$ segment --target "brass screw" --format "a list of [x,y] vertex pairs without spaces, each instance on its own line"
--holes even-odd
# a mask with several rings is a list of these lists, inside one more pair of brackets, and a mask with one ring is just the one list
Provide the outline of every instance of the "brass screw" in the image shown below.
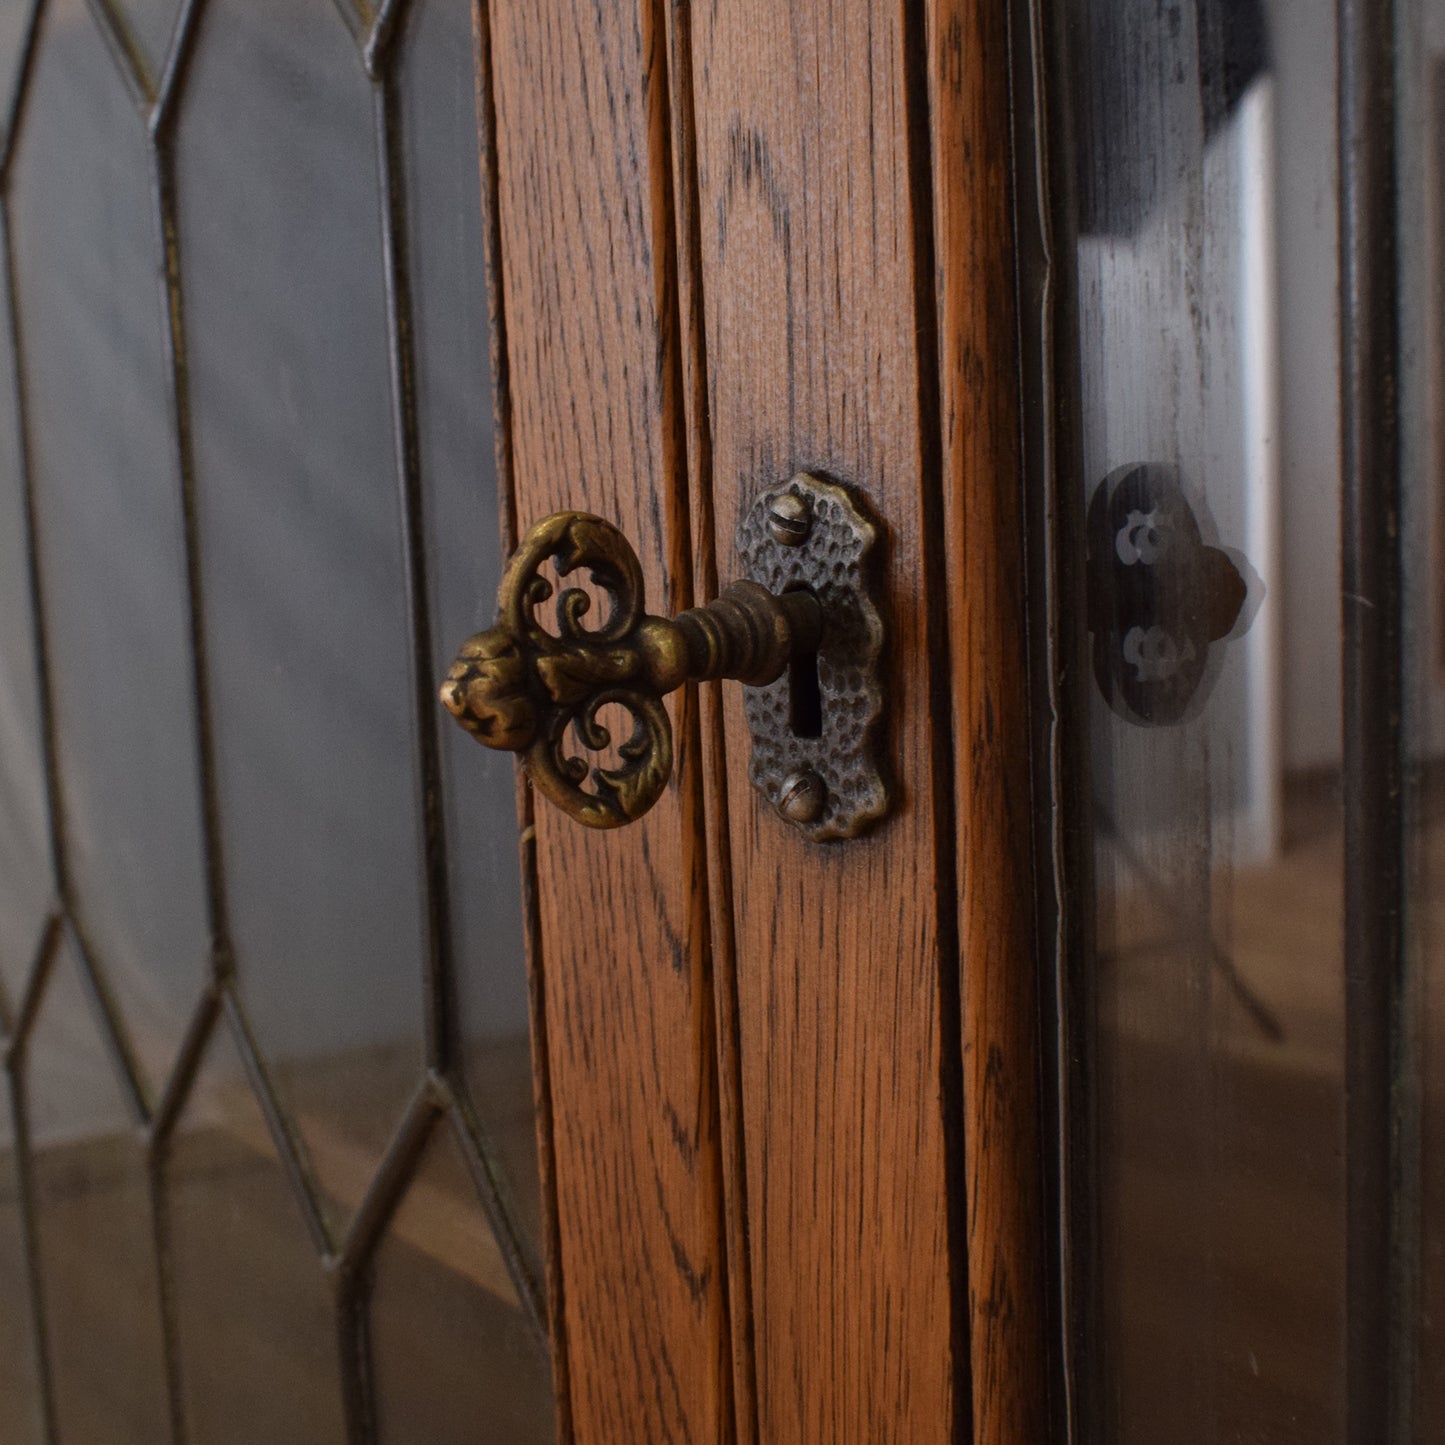
[[786,546],[797,546],[806,541],[811,531],[812,521],[810,505],[804,497],[792,492],[783,492],[770,503],[767,521],[768,530],[775,541]]
[[796,824],[807,826],[817,822],[822,815],[827,801],[827,788],[821,777],[811,768],[787,777],[783,785],[777,806],[781,815]]

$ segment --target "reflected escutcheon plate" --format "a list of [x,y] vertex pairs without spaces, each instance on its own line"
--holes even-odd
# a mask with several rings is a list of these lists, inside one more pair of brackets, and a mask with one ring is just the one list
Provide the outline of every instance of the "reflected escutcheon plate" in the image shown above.
[[1112,709],[1131,723],[1162,727],[1183,721],[1207,695],[1213,645],[1229,637],[1240,620],[1249,588],[1233,558],[1224,549],[1206,543],[1196,514],[1179,483],[1177,468],[1163,463],[1141,463],[1118,468],[1097,487],[1088,509],[1088,617],[1096,682]]

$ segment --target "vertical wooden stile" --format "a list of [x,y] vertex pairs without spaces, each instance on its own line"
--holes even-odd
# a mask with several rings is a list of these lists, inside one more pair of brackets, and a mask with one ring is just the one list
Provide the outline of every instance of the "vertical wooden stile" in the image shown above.
[[779,9],[755,0],[723,0],[691,9],[691,86],[713,507],[720,569],[739,517],[759,489],[806,468],[857,489],[884,524],[890,769],[898,805],[871,837],[842,844],[808,844],[742,783],[750,744],[736,689],[721,697],[729,784],[725,797],[736,974],[737,1108],[723,1115],[741,1135],[741,1185],[746,1199],[746,1283],[756,1381],[757,1439],[773,1444],[966,1439],[969,1419],[961,1246],[949,1196],[961,1197],[956,927],[950,783],[937,772],[949,711],[943,680],[938,505],[937,356],[933,341],[930,178],[918,146],[926,137],[926,76],[916,18],[901,4],[826,2]]
[[929,0],[927,28],[932,147],[946,543],[957,809],[972,1383],[975,1445],[1031,1445],[1046,1438],[1042,1188],[1040,1166],[1036,965],[1034,948],[1024,555],[1020,471],[1007,5],[1004,0]]
[[[647,818],[613,833],[591,833],[546,804],[535,808],[538,922],[552,1107],[558,1250],[571,1424],[577,1442],[730,1439],[731,1390],[724,1268],[710,953],[695,704],[682,693],[670,702],[678,755],[673,785]],[[496,131],[500,290],[506,311],[511,455],[520,526],[565,507],[604,513],[625,531],[641,557],[650,610],[670,612],[692,604],[686,455],[679,347],[665,32],[660,0],[599,7],[573,0],[489,6]]]
[[[742,1091],[736,942],[732,909],[732,869],[728,811],[729,761],[720,683],[699,686],[705,807],[704,812],[719,1071],[719,1092],[733,1378],[733,1426],[737,1445],[756,1445],[757,1424],[748,1232],[748,1204],[741,1110]],[[692,44],[692,0],[674,0],[666,8],[671,106],[682,374],[696,583],[699,598],[711,598],[733,575],[729,567],[720,575],[713,490],[711,421],[707,395],[707,343],[703,289]],[[725,538],[720,549],[726,559],[733,551]]]

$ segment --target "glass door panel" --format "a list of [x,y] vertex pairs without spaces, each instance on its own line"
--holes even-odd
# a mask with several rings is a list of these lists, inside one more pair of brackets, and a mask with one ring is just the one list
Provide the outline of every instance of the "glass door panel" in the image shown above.
[[59,1442],[190,1440],[472,1439],[504,1419],[507,1440],[552,1437],[519,843],[513,769],[461,739],[434,701],[449,646],[487,619],[500,571],[504,504],[498,485],[470,4],[435,0],[370,9],[322,0],[127,0],[119,6],[54,0],[42,6],[27,70],[28,15],[0,22],[0,77],[20,76],[3,202],[14,326],[1,334],[0,561],[0,1028],[17,1126],[0,1132],[0,1270],[9,1284],[0,1348],[6,1439],[47,1421]]
[[1401,560],[1403,575],[1405,847],[1404,968],[1398,1047],[1400,1250],[1404,1264],[1397,1286],[1394,1372],[1398,1440],[1433,1442],[1445,1426],[1445,549],[1445,202],[1445,4],[1434,0],[1400,6],[1397,19],[1396,116],[1399,175],[1398,241],[1401,301]]
[[1157,6],[1090,0],[1066,9],[1067,86],[1075,127],[1079,412],[1092,676],[1088,725],[1094,912],[1087,1012],[1093,1163],[1087,1177],[1086,1438],[1122,1442],[1326,1442],[1344,1439],[1345,1191],[1342,1109],[1345,1079],[1341,753],[1337,267],[1332,12],[1308,3],[1200,0]]

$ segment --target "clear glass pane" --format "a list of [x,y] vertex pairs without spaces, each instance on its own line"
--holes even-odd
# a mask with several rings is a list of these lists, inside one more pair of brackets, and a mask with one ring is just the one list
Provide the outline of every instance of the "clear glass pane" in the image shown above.
[[[378,184],[378,99],[353,32],[331,0],[210,0],[185,80],[176,141],[179,254],[204,628],[227,911],[244,1009],[319,1178],[333,1231],[362,1197],[423,1072],[424,935],[416,726]],[[86,0],[47,4],[10,193],[42,583],[55,690],[67,851],[80,925],[155,1099],[203,984],[208,948],[181,482],[166,360],[152,154],[145,128]],[[189,1441],[322,1441],[346,1438],[332,1287],[223,1021],[217,1025],[159,1163],[179,1403]],[[35,1126],[38,1235],[62,1442],[165,1440],[169,1435],[144,1134],[70,944],[54,971],[27,1055],[28,1106]],[[407,10],[395,69],[416,372],[416,415],[435,672],[494,609],[500,549],[469,4],[424,0]],[[386,1432],[397,1439],[472,1438],[480,1422],[504,1419],[513,1439],[552,1436],[546,1343],[522,1307],[449,1125],[442,1124],[385,1239],[373,1302]],[[446,773],[456,975],[438,986],[508,1218],[540,1273],[540,1224],[513,770],[456,731],[437,709]],[[0,923],[0,974],[17,1000],[51,894],[18,452],[0,449],[0,608],[17,624],[0,634]],[[175,0],[118,0],[157,70],[176,10]],[[0,1272],[11,1254],[5,1144],[0,1139]],[[14,1349],[0,1331],[0,1386],[22,1363],[23,1311]],[[5,365],[0,361],[0,433],[19,439]],[[33,1380],[15,1394],[37,1409]]]
[[7,129],[17,89],[24,43],[30,26],[35,5],[34,0],[13,0],[0,8],[0,135]]
[[344,1441],[335,1308],[319,1259],[223,1020],[213,1036],[169,1152],[165,1171],[169,1256],[179,1348],[179,1373],[187,1439],[194,1445],[252,1445],[259,1441],[317,1445]]
[[37,1445],[43,1439],[38,1370],[19,1188],[9,1083],[0,1075],[0,1302],[0,1424],[0,1439],[18,1445]]
[[118,0],[133,39],[140,51],[153,85],[158,84],[168,55],[178,14],[181,7],[181,0]]
[[1326,1442],[1343,1439],[1344,1274],[1342,853],[1341,849],[1338,378],[1336,225],[1333,13],[1308,4],[1194,1],[1158,7],[1089,0],[1071,9],[1069,77],[1077,119],[1081,416],[1093,672],[1089,723],[1096,895],[1090,1102],[1096,1121],[1092,1178],[1097,1280],[1086,1350],[1094,1429],[1109,1442]]
[[452,1129],[442,1120],[434,1130],[376,1258],[371,1313],[371,1344],[381,1445],[450,1445],[485,1438],[540,1445],[555,1439],[551,1378],[545,1342],[523,1312]]
[[182,516],[163,347],[165,315],[158,283],[162,263],[145,131],[84,0],[63,0],[45,9],[10,194],[24,385],[63,797],[66,851],[78,916],[93,946],[154,1088],[168,1064],[206,972],[207,945]]
[[153,1445],[169,1431],[155,1243],[143,1146],[71,948],[63,946],[55,962],[23,1063],[47,1341],[60,1441],[67,1445],[104,1440],[123,1445]]
[[[493,622],[503,557],[495,453],[485,248],[482,227],[475,88],[468,0],[425,0],[411,12],[399,76],[406,167],[416,346],[419,443],[426,502],[433,601],[433,673],[440,680],[461,640]],[[479,747],[438,709],[451,874],[449,878],[459,1002],[459,1025],[474,1105],[519,1215],[534,1263],[541,1264],[540,1199],[531,1074],[514,767],[511,757]]]
[[353,1205],[421,1073],[423,934],[413,707],[392,413],[372,94],[356,45],[330,0],[221,0],[205,9],[181,109],[178,142],[179,221],[223,848],[239,976],[252,1023],[332,1194]]
[[8,342],[9,308],[0,297],[0,442],[0,978],[12,1009],[18,1006],[37,947],[52,892],[38,682],[33,645],[28,541],[15,406],[15,379],[12,350]]

